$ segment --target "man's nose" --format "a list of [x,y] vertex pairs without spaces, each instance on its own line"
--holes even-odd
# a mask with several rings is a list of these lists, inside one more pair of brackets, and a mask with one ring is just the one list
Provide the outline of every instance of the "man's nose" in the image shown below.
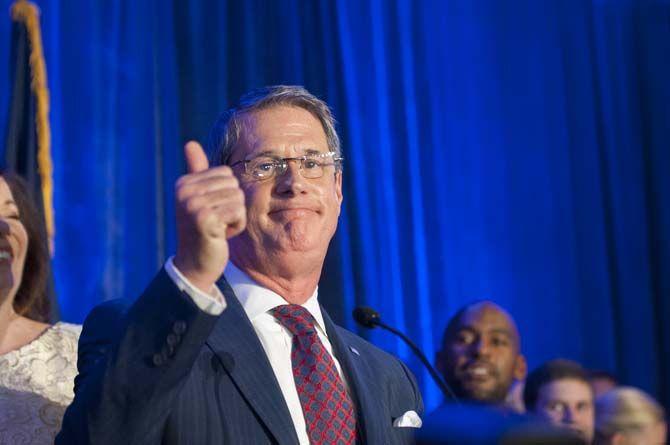
[[567,424],[571,424],[574,423],[575,417],[575,413],[571,407],[566,407],[563,412],[563,423]]
[[485,339],[481,338],[479,339],[473,343],[473,350],[476,356],[480,357],[484,356],[488,356],[490,350],[488,342]]
[[276,189],[278,193],[285,193],[289,192],[296,193],[300,193],[304,191],[305,187],[305,180],[300,171],[300,161],[292,159],[284,161],[287,163],[286,170],[276,178]]

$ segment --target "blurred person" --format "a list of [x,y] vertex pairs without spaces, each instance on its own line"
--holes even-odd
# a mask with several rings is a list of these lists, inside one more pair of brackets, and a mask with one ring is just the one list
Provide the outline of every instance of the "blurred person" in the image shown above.
[[612,374],[606,371],[600,370],[590,370],[589,373],[589,381],[594,392],[594,397],[597,398],[607,392],[613,389],[619,385],[618,379]]
[[595,445],[662,445],[667,444],[667,422],[663,408],[650,396],[641,390],[630,387],[618,387],[597,398],[595,406],[596,410],[595,424],[596,434]]
[[594,435],[594,401],[593,392],[588,380],[588,373],[582,366],[575,362],[563,359],[555,359],[547,362],[531,372],[527,377],[524,392],[524,401],[527,412],[537,415],[555,425],[564,427],[573,431],[587,443],[592,443]]
[[527,368],[525,357],[520,352],[520,336],[516,325],[509,313],[492,301],[485,300],[469,304],[462,308],[450,319],[444,333],[442,348],[436,355],[436,366],[461,401],[505,407],[505,402],[514,382],[524,380]]
[[73,397],[73,380],[76,374],[77,343],[81,327],[65,323],[49,324],[51,307],[46,291],[46,284],[49,277],[50,261],[45,232],[24,181],[12,173],[5,172],[0,174],[0,443],[20,443],[41,444],[52,443],[61,423],[64,412]]

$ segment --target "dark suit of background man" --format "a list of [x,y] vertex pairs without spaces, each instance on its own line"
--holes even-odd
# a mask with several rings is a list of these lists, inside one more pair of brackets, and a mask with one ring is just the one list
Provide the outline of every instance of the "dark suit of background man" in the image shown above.
[[188,170],[176,183],[178,250],[132,306],[118,301],[97,307],[87,318],[81,340],[75,400],[66,413],[57,443],[132,444],[283,444],[334,443],[401,444],[413,442],[413,427],[421,423],[422,401],[413,376],[401,362],[333,323],[317,301],[317,286],[329,242],[335,232],[342,199],[342,174],[339,141],[328,106],[300,87],[277,86],[254,91],[219,119],[210,137],[212,168],[200,145],[192,141],[184,147]]

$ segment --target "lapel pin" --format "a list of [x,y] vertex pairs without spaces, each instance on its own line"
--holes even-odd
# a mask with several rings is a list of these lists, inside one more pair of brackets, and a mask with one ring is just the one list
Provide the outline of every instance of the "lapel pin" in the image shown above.
[[360,354],[358,350],[352,346],[349,346],[349,348],[355,355],[360,356]]

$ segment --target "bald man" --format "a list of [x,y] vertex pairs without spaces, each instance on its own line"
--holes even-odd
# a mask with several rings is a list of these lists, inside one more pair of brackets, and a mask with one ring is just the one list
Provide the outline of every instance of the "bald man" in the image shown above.
[[506,398],[514,382],[524,380],[527,370],[526,360],[520,351],[520,337],[516,324],[508,312],[492,301],[480,301],[468,305],[460,309],[449,322],[444,334],[442,348],[436,355],[436,364],[446,381],[462,401],[493,405],[504,406]]

